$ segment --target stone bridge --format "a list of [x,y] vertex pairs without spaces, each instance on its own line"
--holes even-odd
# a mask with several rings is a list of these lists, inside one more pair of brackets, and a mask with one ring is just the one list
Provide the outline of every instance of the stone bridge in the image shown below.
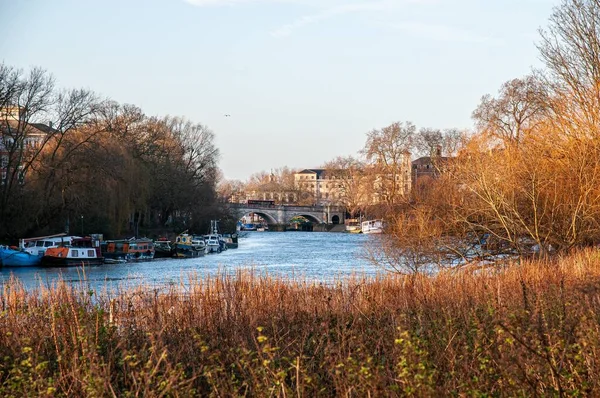
[[320,224],[343,224],[345,220],[345,208],[340,206],[334,206],[330,205],[322,206],[303,206],[281,205],[257,204],[246,204],[230,203],[229,207],[237,212],[238,219],[240,219],[245,215],[252,213],[259,215],[266,220],[269,225],[288,225],[294,217],[302,216],[313,223]]

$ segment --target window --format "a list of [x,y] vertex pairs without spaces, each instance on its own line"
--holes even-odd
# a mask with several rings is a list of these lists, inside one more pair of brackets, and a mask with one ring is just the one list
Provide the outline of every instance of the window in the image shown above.
[[88,250],[88,257],[92,258],[95,257],[95,253],[94,250]]
[[78,251],[76,250],[72,250],[72,257],[78,257]]

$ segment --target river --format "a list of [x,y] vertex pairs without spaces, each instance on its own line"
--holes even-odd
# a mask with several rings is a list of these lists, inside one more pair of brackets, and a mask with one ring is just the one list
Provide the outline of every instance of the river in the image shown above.
[[191,259],[157,259],[146,262],[106,265],[85,268],[77,267],[53,268],[32,267],[24,268],[0,268],[0,281],[5,282],[13,275],[17,278],[29,289],[42,285],[49,286],[60,278],[71,283],[77,283],[85,279],[86,285],[95,290],[110,289],[124,289],[141,285],[159,287],[184,283],[191,278],[201,278],[234,273],[240,270],[252,270],[256,273],[264,274],[288,280],[293,279],[330,283],[350,276],[367,277],[374,277],[383,271],[367,259],[368,247],[373,247],[377,245],[378,236],[357,234],[310,232],[243,232],[243,237],[239,239],[239,248]]

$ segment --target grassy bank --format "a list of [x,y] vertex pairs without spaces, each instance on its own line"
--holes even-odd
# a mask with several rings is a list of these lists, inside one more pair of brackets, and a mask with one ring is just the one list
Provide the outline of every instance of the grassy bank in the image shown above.
[[221,396],[374,396],[405,395],[428,396],[451,395],[600,395],[600,253],[585,250],[554,262],[520,264],[498,271],[446,273],[433,277],[389,277],[366,283],[356,280],[329,287],[305,283],[291,283],[249,275],[192,282],[189,288],[160,293],[148,288],[117,295],[72,288],[64,284],[27,293],[16,280],[6,284],[0,298],[0,396],[187,396],[194,394]]

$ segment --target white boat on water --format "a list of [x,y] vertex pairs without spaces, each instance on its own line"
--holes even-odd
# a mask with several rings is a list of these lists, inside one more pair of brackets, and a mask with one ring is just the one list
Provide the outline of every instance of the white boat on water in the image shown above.
[[27,238],[21,239],[19,242],[19,249],[33,255],[39,256],[41,258],[45,253],[48,248],[54,248],[63,245],[70,245],[73,238],[77,238],[79,237],[68,236],[65,233],[53,235],[43,237]]
[[383,233],[384,226],[383,224],[383,220],[379,219],[375,219],[377,220],[371,220],[363,221],[361,224],[361,229],[363,234],[379,234]]
[[205,238],[206,245],[208,253],[220,253],[222,250],[218,235],[214,234],[210,234],[212,235],[206,235]]

